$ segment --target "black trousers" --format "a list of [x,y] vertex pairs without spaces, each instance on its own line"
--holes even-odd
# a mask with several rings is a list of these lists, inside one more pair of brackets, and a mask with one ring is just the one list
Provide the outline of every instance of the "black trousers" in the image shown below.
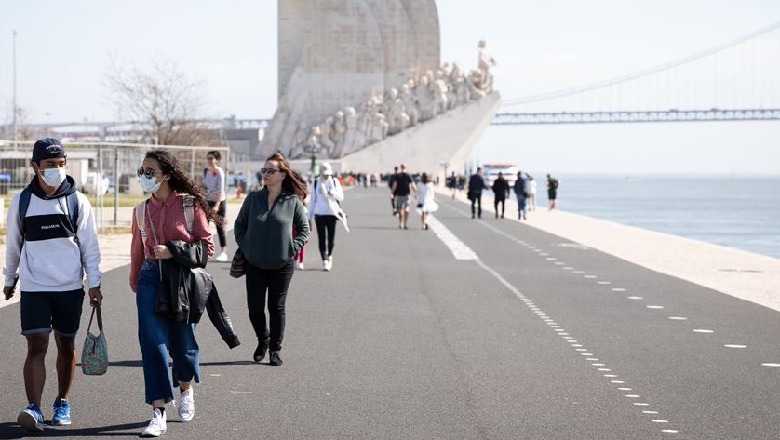
[[[472,218],[474,218],[475,214],[481,219],[481,198],[482,194],[481,193],[469,193],[469,197],[471,201],[471,208]],[[476,209],[475,207],[476,204]]]
[[[294,263],[291,259],[280,269],[261,269],[247,263],[246,268],[246,280],[247,298],[250,321],[259,341],[268,341],[270,351],[279,351],[282,347],[286,318],[285,310],[287,293],[294,271]],[[266,300],[266,292],[269,320],[267,325],[265,312]]]
[[[224,229],[222,226],[216,226],[220,247],[223,248],[226,246],[226,237]],[[217,213],[220,217],[225,218],[226,212],[226,201],[224,200],[220,202]],[[213,208],[217,202],[209,201],[208,205]]]
[[332,253],[334,248],[336,224],[338,220],[336,216],[330,215],[315,215],[315,220],[318,239],[319,250],[321,255],[322,260],[326,260]]
[[[496,215],[501,217],[502,218],[504,217],[505,207],[505,198],[503,197],[495,197],[494,200],[494,208]],[[499,203],[501,206],[501,210],[499,213],[498,207]]]

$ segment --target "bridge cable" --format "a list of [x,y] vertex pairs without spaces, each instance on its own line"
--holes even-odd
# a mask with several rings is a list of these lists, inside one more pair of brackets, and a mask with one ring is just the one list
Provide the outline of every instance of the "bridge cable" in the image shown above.
[[738,38],[732,41],[713,47],[692,55],[685,57],[651,68],[637,72],[597,82],[546,93],[520,98],[510,99],[503,102],[502,107],[507,107],[554,99],[564,97],[598,89],[623,83],[645,76],[665,71],[706,57],[729,48],[737,46],[760,36],[774,31],[780,28],[780,22],[777,22],[764,28]]

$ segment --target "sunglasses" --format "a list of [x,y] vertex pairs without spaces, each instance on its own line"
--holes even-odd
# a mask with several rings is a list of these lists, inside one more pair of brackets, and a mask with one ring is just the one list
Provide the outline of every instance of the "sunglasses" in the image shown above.
[[140,167],[137,171],[138,178],[143,176],[147,178],[153,178],[155,175],[157,171],[155,169],[149,168],[145,169]]
[[273,175],[277,173],[282,171],[276,168],[261,168],[260,171],[262,174],[266,174]]

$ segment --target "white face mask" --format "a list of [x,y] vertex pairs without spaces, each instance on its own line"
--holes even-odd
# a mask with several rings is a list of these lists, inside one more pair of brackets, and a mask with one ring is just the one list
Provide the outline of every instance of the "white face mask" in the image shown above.
[[153,193],[157,191],[160,187],[162,181],[158,181],[153,177],[140,176],[140,180],[141,186],[144,192],[149,193]]
[[65,180],[66,176],[66,172],[65,168],[48,168],[41,170],[42,177],[44,181],[47,185],[51,187],[58,188],[63,181]]

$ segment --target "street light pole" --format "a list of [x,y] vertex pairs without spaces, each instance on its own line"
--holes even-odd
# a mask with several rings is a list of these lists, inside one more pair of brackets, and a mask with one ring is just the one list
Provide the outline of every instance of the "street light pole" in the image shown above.
[[17,98],[17,79],[16,56],[16,42],[17,32],[14,28],[13,33],[12,47],[13,49],[13,82],[13,123],[14,131],[13,136],[14,144],[14,148],[16,148],[18,139],[19,125]]

